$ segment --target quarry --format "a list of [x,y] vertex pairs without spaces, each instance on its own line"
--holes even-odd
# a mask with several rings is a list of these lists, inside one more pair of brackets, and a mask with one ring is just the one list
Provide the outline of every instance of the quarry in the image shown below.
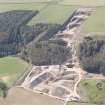
[[83,23],[94,10],[94,8],[80,8],[74,12],[72,16],[69,20],[68,24],[65,26],[63,31],[58,31],[58,33],[52,38],[49,40],[61,39],[67,42],[67,46],[72,52],[72,57],[70,58],[64,63],[60,65],[51,65],[39,66],[35,66],[33,65],[31,70],[25,78],[20,87],[22,87],[25,89],[42,94],[44,94],[57,99],[62,100],[66,103],[69,101],[80,101],[81,98],[77,92],[78,85],[82,77],[83,70],[80,67],[76,53],[75,45],[74,43],[79,40],[76,37],[77,34],[78,36],[80,29],[80,28]]

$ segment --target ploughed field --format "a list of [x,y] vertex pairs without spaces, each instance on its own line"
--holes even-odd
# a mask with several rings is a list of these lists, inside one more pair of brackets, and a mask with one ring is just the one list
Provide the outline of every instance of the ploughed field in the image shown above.
[[[6,105],[17,105],[15,104],[19,105],[17,104],[21,105],[25,104],[26,105],[30,105],[31,102],[31,105],[43,105],[43,103],[46,105],[64,105],[64,102],[60,100],[55,99],[46,95],[35,93],[34,93],[30,91],[28,91],[25,89],[17,87],[13,87],[15,88],[11,88],[8,93],[8,95],[5,100]],[[0,105],[4,105],[5,104],[1,104],[0,102]]]

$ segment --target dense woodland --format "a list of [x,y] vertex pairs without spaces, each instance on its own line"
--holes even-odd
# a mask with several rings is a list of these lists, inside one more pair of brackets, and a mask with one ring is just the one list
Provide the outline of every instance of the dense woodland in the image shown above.
[[78,56],[79,54],[80,63],[84,70],[85,70],[91,73],[103,73],[101,74],[105,75],[105,41],[104,39],[100,39],[87,37],[82,41],[84,42],[80,43],[79,52]]
[[1,28],[0,26],[0,32],[9,32],[9,30],[11,30],[13,28],[18,28],[16,27],[23,25],[21,24],[26,24],[31,18],[32,20],[32,17],[36,15],[38,12],[39,11],[35,11],[23,10],[15,10],[11,11],[2,13],[0,13],[0,24]]
[[11,55],[13,55],[19,52],[20,51],[20,47],[22,43],[23,40],[21,39],[23,39],[21,34],[20,33],[20,28],[24,25],[34,16],[39,12],[37,11],[29,11],[25,10],[27,11],[20,10],[16,11],[18,10],[14,10],[12,11],[1,13],[0,14],[0,57]]
[[[33,43],[24,50],[22,54],[22,58],[28,61],[31,61],[33,64],[38,65],[50,65],[55,64],[55,65],[64,63],[68,58],[72,57],[71,55],[70,48],[68,48],[66,47],[64,42],[62,40],[61,42],[59,41],[54,41],[56,42],[52,41],[39,41],[41,42]],[[62,43],[62,45],[59,45],[59,42]]]
[[0,14],[0,28],[1,26],[0,31],[0,57],[8,56],[9,55],[13,55],[18,53],[22,51],[21,50],[24,48],[24,44],[25,46],[41,34],[43,34],[43,37],[38,40],[47,40],[52,37],[53,37],[53,36],[58,30],[59,28],[60,30],[61,25],[55,24],[47,24],[39,23],[32,26],[28,26],[27,23],[30,19],[38,13],[38,11],[18,11],[14,10],[16,11],[11,11],[3,13]]

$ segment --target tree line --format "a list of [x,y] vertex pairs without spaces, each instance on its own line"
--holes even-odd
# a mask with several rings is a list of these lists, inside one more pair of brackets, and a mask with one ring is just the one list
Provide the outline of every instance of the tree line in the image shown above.
[[104,75],[105,75],[105,40],[103,39],[94,38],[93,36],[93,38],[89,37],[86,37],[80,44],[79,46],[78,55],[80,63],[84,70],[88,71],[86,72],[95,73],[100,73]]
[[31,62],[35,65],[59,65],[63,63],[70,57],[72,57],[71,55],[70,48],[65,47],[67,46],[60,45],[56,43],[54,43],[50,41],[39,41],[41,42],[33,43],[29,46],[23,51],[21,56],[22,58],[23,59],[27,61],[31,60]]

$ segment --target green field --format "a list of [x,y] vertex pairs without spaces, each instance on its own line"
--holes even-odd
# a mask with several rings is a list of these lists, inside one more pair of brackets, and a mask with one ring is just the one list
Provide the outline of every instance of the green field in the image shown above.
[[[60,24],[65,23],[63,22],[67,20],[65,19],[69,19],[68,18],[73,12],[77,7],[78,6],[69,6],[61,5],[53,4],[53,2],[49,3],[50,2],[46,3],[48,2],[44,3],[45,2],[41,3],[4,3],[2,4],[1,2],[0,7],[0,12],[3,12],[13,10],[32,10],[36,11],[34,10],[39,10],[39,14],[32,19],[28,24],[29,25],[33,25],[37,23],[56,23]],[[54,0],[55,2],[57,1],[55,0]]]
[[[49,2],[53,0],[34,0],[32,1],[39,2]],[[29,0],[25,0],[27,1]]]
[[63,1],[59,2],[60,4],[71,5],[76,5],[89,6],[105,6],[105,0],[61,0]]
[[[105,104],[105,81],[99,80],[82,80],[81,82],[81,86],[85,89],[87,96],[86,103],[88,101],[90,103],[98,103],[96,104],[104,103],[101,105]],[[98,85],[97,86],[98,83],[101,84],[101,87],[97,87]]]
[[27,3],[34,2],[38,2],[42,3],[45,2],[49,2],[53,0],[0,0],[0,3]]
[[101,34],[99,35],[103,34],[101,35],[105,34],[105,16],[104,11],[105,13],[105,7],[97,7],[95,12],[90,16],[84,24],[82,30],[84,33],[92,33]]
[[73,10],[74,12],[77,7],[75,6],[71,6],[57,5],[50,5],[48,6],[43,10],[35,17],[30,21],[28,25],[32,25],[38,23],[55,23],[56,25],[56,23],[60,24],[64,23],[64,20],[65,22],[67,18],[68,20],[68,18],[73,12]]
[[0,78],[9,85],[11,85],[14,81],[14,79],[15,81],[17,77],[21,75],[21,73],[23,73],[26,68],[27,68],[28,64],[20,59],[15,57],[6,57],[4,58],[0,58]]
[[3,5],[1,2],[0,7],[0,12],[3,12],[13,10],[41,10],[45,5],[46,7],[46,3],[19,3],[21,4],[17,3],[5,3],[7,4],[3,3]]
[[68,102],[68,104],[66,105],[95,105],[97,104],[85,103],[73,102]]

